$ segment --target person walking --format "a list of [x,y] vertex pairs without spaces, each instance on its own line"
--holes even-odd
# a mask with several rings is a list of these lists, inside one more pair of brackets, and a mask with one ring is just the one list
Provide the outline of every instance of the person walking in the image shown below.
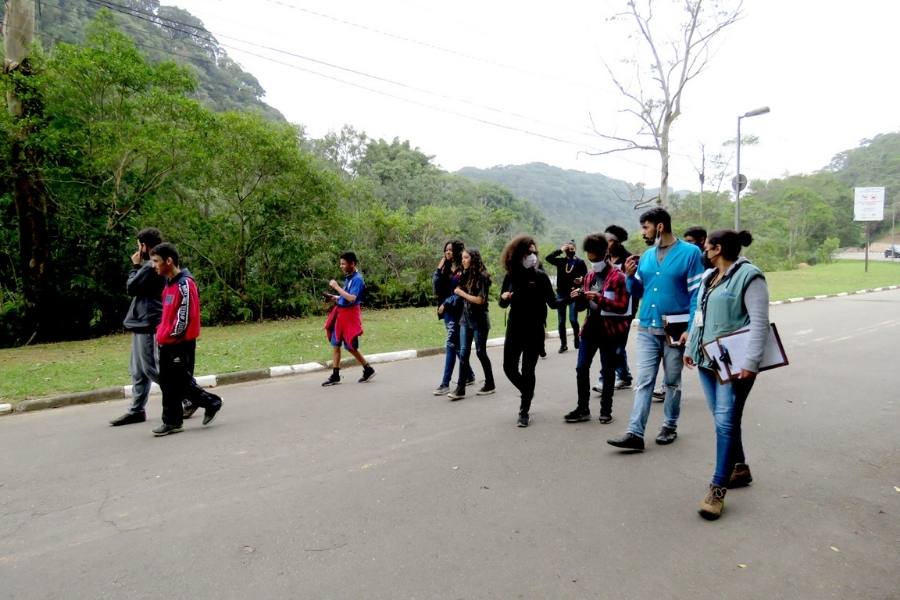
[[[580,332],[576,307],[570,296],[572,291],[579,288],[586,273],[587,269],[585,261],[576,255],[576,246],[573,239],[563,244],[545,258],[546,262],[556,267],[557,275],[557,298],[558,328],[560,344],[559,353],[565,353],[568,349],[566,328],[566,318],[568,313],[568,321],[572,328],[573,345],[575,349],[579,349],[580,339]],[[545,352],[542,356],[546,356]]]
[[[462,314],[463,300],[453,292],[459,286],[462,275],[462,255],[464,248],[463,241],[452,240],[445,243],[442,257],[432,276],[433,291],[438,301],[438,318],[443,321],[446,329],[445,354],[444,368],[441,381],[433,393],[437,396],[448,394],[453,373],[459,353],[460,333],[459,321]],[[467,384],[474,383],[474,375],[470,370],[458,380]]]
[[614,374],[617,367],[617,349],[622,345],[631,321],[627,313],[630,304],[624,273],[607,262],[607,249],[608,243],[604,234],[596,233],[585,237],[583,248],[592,268],[584,278],[583,287],[572,291],[571,295],[580,310],[588,309],[581,332],[581,345],[579,349],[576,370],[577,394],[577,407],[563,418],[568,424],[590,420],[590,369],[595,353],[600,352],[603,385],[602,389],[599,422],[606,424],[612,422],[612,408],[614,388]]
[[163,240],[160,231],[152,227],[141,229],[137,234],[137,249],[131,256],[132,268],[126,281],[126,291],[132,298],[128,311],[123,322],[124,328],[132,334],[130,361],[130,373],[132,381],[132,401],[126,413],[109,422],[111,426],[121,426],[146,421],[146,407],[153,382],[159,383],[158,370],[157,346],[155,336],[162,312],[161,296],[166,280],[157,273],[150,258],[150,252]]
[[[703,272],[700,253],[696,246],[675,238],[671,229],[671,217],[665,209],[655,208],[641,214],[642,236],[646,244],[653,246],[638,259],[633,255],[626,260],[624,267],[627,278],[628,290],[632,297],[641,300],[637,338],[637,376],[634,388],[634,404],[627,431],[624,435],[608,440],[609,445],[624,449],[642,451],[644,447],[644,434],[650,411],[651,397],[660,364],[662,360],[666,387],[666,395],[663,407],[665,418],[655,443],[662,445],[671,444],[677,438],[677,423],[680,412],[682,359],[690,325]],[[669,335],[666,330],[666,323],[678,322],[686,329],[673,339],[671,333],[679,325],[669,325]]]
[[[637,302],[629,296],[629,305],[626,313],[628,325],[620,345],[616,350],[615,390],[627,389],[631,387],[633,379],[629,368],[626,348],[632,320],[636,313]],[[616,225],[610,225],[605,229],[604,234],[608,244],[607,255],[609,264],[623,273],[624,263],[632,253],[625,248],[624,243],[628,238],[627,232],[623,227]],[[594,392],[602,394],[603,386],[603,375],[602,369],[597,384],[592,388]]]
[[540,353],[544,347],[547,308],[558,308],[558,303],[548,276],[540,267],[535,240],[528,235],[520,235],[509,241],[503,251],[501,261],[506,271],[502,285],[499,303],[501,308],[510,308],[505,335],[503,367],[508,380],[519,390],[521,397],[518,421],[518,427],[528,427],[530,418],[530,407],[533,399],[535,386],[535,369]]
[[[471,372],[470,361],[472,342],[474,341],[476,354],[484,372],[484,384],[476,394],[480,396],[489,395],[495,393],[495,386],[491,362],[487,353],[486,346],[490,325],[488,313],[488,299],[491,281],[479,251],[475,249],[465,249],[462,253],[462,266],[464,270],[459,286],[454,289],[454,294],[463,301],[463,309],[460,321],[460,336],[459,345],[460,373]],[[466,382],[461,379],[455,390],[448,395],[451,400],[458,400],[465,397]]]
[[150,253],[155,270],[166,282],[162,295],[162,314],[156,333],[156,341],[159,347],[159,383],[162,393],[162,424],[151,432],[158,437],[181,432],[183,420],[183,399],[188,399],[192,405],[206,409],[202,425],[208,425],[222,408],[222,399],[198,386],[193,376],[197,340],[201,331],[200,304],[196,283],[186,270],[181,269],[178,251],[173,244],[164,242],[155,246]]
[[337,293],[324,295],[327,300],[335,303],[327,317],[325,327],[328,339],[332,346],[332,373],[326,381],[322,383],[323,387],[338,385],[341,381],[340,371],[341,365],[341,346],[347,349],[363,368],[362,377],[357,381],[364,383],[371,381],[376,373],[359,350],[359,336],[363,335],[361,305],[365,289],[365,283],[361,273],[357,270],[358,260],[354,252],[344,252],[340,257],[339,266],[345,277],[343,285],[333,279],[329,281],[329,287]]
[[[702,517],[713,521],[721,516],[727,489],[747,486],[753,481],[743,448],[741,426],[743,410],[759,369],[769,332],[769,293],[764,274],[745,257],[739,256],[741,248],[750,246],[753,236],[747,231],[719,230],[711,233],[705,243],[705,255],[714,267],[704,274],[699,292],[700,301],[684,358],[684,364],[690,368],[697,366],[701,384],[714,420],[716,436],[716,466],[708,491],[700,504],[699,512]],[[723,335],[749,328],[746,356],[738,374],[725,384],[718,380],[711,361],[702,350],[703,345]]]

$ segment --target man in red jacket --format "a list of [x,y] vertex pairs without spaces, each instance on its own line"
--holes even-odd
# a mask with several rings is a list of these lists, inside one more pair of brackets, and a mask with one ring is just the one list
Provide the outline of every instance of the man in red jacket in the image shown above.
[[183,413],[182,399],[187,398],[193,405],[205,408],[204,425],[209,424],[223,405],[221,398],[200,388],[192,376],[195,361],[196,341],[200,333],[200,305],[196,284],[186,271],[180,270],[178,250],[171,243],[161,243],[153,248],[150,254],[155,271],[167,281],[162,293],[162,316],[156,331],[156,340],[159,347],[159,383],[163,397],[162,425],[152,430],[155,436],[163,436],[182,431]]

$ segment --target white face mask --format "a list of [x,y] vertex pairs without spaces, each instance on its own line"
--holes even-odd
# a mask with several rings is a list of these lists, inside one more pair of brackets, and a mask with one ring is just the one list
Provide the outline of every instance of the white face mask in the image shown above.
[[592,268],[595,273],[599,273],[603,272],[607,265],[606,261],[600,261],[596,262],[591,262]]
[[533,268],[537,266],[538,260],[537,255],[532,253],[524,257],[522,261],[523,267],[527,269]]

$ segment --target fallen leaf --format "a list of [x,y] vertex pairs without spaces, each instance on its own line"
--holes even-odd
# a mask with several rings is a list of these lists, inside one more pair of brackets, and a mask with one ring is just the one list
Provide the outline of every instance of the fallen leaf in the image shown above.
[[460,468],[457,466],[453,466],[452,468],[453,470],[457,470]]
[[742,569],[746,569],[747,567],[747,565],[745,564],[738,564],[737,566]]
[[841,551],[837,548],[833,546],[829,547],[835,552],[839,552]]
[[896,486],[894,486],[895,492],[896,492],[900,493],[900,487]]

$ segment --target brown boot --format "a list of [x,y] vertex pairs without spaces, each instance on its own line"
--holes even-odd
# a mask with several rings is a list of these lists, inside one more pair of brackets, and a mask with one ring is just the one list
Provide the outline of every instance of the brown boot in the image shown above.
[[700,504],[699,513],[702,517],[708,520],[715,520],[719,518],[724,508],[724,499],[727,491],[726,487],[711,485],[708,492]]
[[749,486],[753,479],[748,465],[744,463],[736,463],[730,478],[727,487],[731,489]]

